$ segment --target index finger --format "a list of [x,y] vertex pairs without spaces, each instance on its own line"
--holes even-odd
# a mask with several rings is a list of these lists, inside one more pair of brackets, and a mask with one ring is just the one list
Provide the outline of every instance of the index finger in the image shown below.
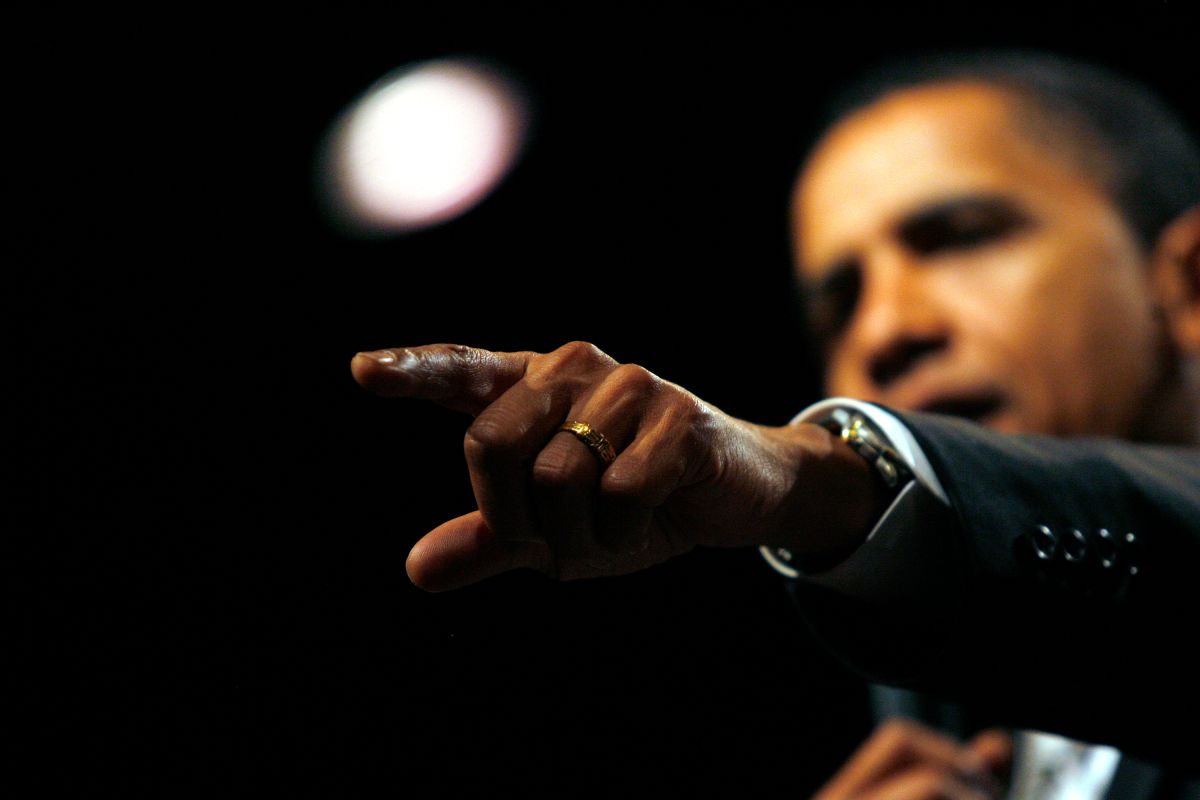
[[423,346],[377,350],[357,353],[352,359],[351,370],[356,381],[370,392],[387,397],[411,397],[428,400],[451,409],[477,415],[525,375],[529,362],[537,354],[527,351],[509,353],[485,350],[457,344],[433,344]]

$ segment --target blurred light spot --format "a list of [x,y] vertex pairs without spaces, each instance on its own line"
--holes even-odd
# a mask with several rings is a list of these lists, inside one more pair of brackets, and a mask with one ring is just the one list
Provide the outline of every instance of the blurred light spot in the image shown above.
[[525,106],[513,84],[489,68],[463,61],[437,61],[409,68],[381,80],[340,119],[329,138],[324,163],[328,199],[339,221],[364,232],[406,231],[426,227],[456,217],[478,203],[499,181],[512,165],[524,138]]

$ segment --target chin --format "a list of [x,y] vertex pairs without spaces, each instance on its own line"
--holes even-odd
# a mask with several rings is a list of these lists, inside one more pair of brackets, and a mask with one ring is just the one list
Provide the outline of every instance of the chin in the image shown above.
[[1050,433],[1044,426],[1035,424],[1012,409],[1008,408],[1002,408],[975,421],[984,426],[997,432],[1009,434],[1045,434]]

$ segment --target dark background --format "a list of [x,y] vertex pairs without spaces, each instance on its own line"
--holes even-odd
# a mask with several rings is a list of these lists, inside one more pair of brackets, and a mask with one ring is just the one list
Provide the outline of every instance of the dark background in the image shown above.
[[[483,9],[473,4],[260,13],[195,7],[163,17],[42,13],[9,32],[24,48],[9,70],[10,177],[20,212],[9,212],[7,237],[11,486],[7,546],[14,625],[11,706],[25,723],[17,758],[44,789],[64,783],[224,795],[283,788],[337,795],[410,790],[419,796],[497,793],[651,795],[754,793],[807,796],[869,731],[863,688],[809,638],[780,584],[755,552],[702,552],[627,578],[560,584],[517,572],[450,594],[426,595],[409,584],[402,567],[410,545],[437,523],[474,507],[460,449],[466,419],[436,408],[368,396],[352,382],[347,364],[356,350],[446,341],[499,349],[547,350],[573,339],[591,340],[619,360],[640,363],[739,417],[780,424],[818,395],[790,288],[785,210],[789,185],[824,100],[837,84],[882,58],[932,47],[1039,46],[1109,64],[1155,86],[1197,126],[1194,16],[1167,2],[1102,17],[1089,6],[1035,11],[941,4],[883,12],[863,3],[820,14],[732,4]],[[315,156],[334,117],[382,74],[411,62],[450,55],[485,56],[526,86],[534,113],[531,141],[513,174],[474,211],[442,227],[396,239],[348,239],[326,223],[315,193]]]

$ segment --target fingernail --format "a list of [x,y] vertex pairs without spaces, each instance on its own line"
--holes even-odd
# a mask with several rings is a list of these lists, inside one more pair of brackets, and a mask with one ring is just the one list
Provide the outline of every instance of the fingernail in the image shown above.
[[379,364],[387,366],[395,365],[397,361],[395,354],[389,350],[379,350],[375,351],[366,351],[357,353],[355,357],[363,357],[372,360]]

